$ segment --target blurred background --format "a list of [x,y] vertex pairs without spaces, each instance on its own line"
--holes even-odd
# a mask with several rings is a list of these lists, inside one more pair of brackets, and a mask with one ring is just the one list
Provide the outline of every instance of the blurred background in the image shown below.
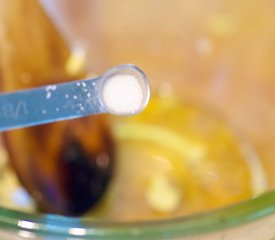
[[275,70],[274,66],[275,46],[275,28],[274,1],[270,0],[259,1],[255,0],[251,1],[245,0],[241,1],[215,0],[200,1],[176,0],[171,1],[159,0],[110,0],[106,1],[92,0],[75,1],[71,0],[43,0],[41,1],[64,35],[74,47],[83,47],[87,52],[88,72],[99,73],[111,66],[127,62],[133,62],[142,68],[148,74],[154,91],[165,95],[172,92],[186,99],[209,105],[221,113],[242,131],[255,147],[262,160],[269,179],[270,188],[275,187],[275,179],[274,175],[275,167],[274,161],[275,151]]

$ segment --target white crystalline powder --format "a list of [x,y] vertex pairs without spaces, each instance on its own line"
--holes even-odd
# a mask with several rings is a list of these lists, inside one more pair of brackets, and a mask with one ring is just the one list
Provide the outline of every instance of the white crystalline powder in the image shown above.
[[135,76],[127,75],[116,75],[106,80],[103,89],[103,97],[105,105],[111,110],[115,113],[120,114],[127,114],[134,113],[139,110],[142,106],[144,96],[143,95],[143,90],[141,85],[138,80]]
[[51,92],[47,92],[46,97],[47,99],[51,98]]

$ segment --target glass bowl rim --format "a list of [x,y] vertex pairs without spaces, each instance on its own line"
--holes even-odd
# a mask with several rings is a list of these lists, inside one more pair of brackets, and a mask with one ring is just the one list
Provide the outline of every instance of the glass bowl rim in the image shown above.
[[275,212],[275,190],[263,194],[257,197],[232,205],[227,207],[193,215],[162,220],[131,222],[115,222],[97,221],[91,218],[85,218],[68,217],[51,214],[31,214],[0,207],[0,229],[14,232],[18,232],[22,231],[34,234],[36,236],[42,236],[67,237],[80,239],[131,239],[134,237],[144,237],[152,239],[157,239],[165,237],[169,239],[179,237],[204,234],[247,223],[269,215]]

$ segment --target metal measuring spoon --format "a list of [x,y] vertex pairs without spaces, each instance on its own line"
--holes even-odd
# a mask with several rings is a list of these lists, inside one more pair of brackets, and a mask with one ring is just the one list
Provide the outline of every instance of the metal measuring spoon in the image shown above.
[[12,129],[38,125],[62,120],[82,117],[95,114],[106,113],[121,115],[130,115],[135,114],[143,110],[147,105],[150,95],[148,80],[144,73],[138,67],[129,64],[114,67],[101,76],[95,78],[75,81],[59,84],[40,87],[16,92],[0,94],[0,131],[4,131]]

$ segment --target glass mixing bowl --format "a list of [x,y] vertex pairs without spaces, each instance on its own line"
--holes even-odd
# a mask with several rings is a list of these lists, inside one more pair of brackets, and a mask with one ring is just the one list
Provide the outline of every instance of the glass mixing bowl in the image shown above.
[[100,222],[87,218],[71,218],[55,215],[28,214],[18,211],[0,208],[0,239],[18,239],[22,238],[39,239],[131,239],[136,238],[151,239],[272,239],[275,235],[275,194],[272,190],[275,184],[275,165],[273,161],[275,154],[274,144],[275,140],[274,109],[275,97],[275,71],[273,63],[275,52],[275,27],[274,2],[269,0],[259,1],[221,1],[217,0],[201,1],[175,0],[171,1],[141,0],[77,1],[69,0],[43,1],[42,2],[52,18],[70,41],[73,47],[83,47],[87,53],[89,72],[102,72],[109,67],[128,62],[135,63],[147,73],[151,81],[153,93],[173,94],[187,100],[202,103],[214,109],[236,125],[253,146],[260,157],[268,179],[268,192],[249,200],[228,207],[190,216],[156,221],[122,223],[108,222]]

